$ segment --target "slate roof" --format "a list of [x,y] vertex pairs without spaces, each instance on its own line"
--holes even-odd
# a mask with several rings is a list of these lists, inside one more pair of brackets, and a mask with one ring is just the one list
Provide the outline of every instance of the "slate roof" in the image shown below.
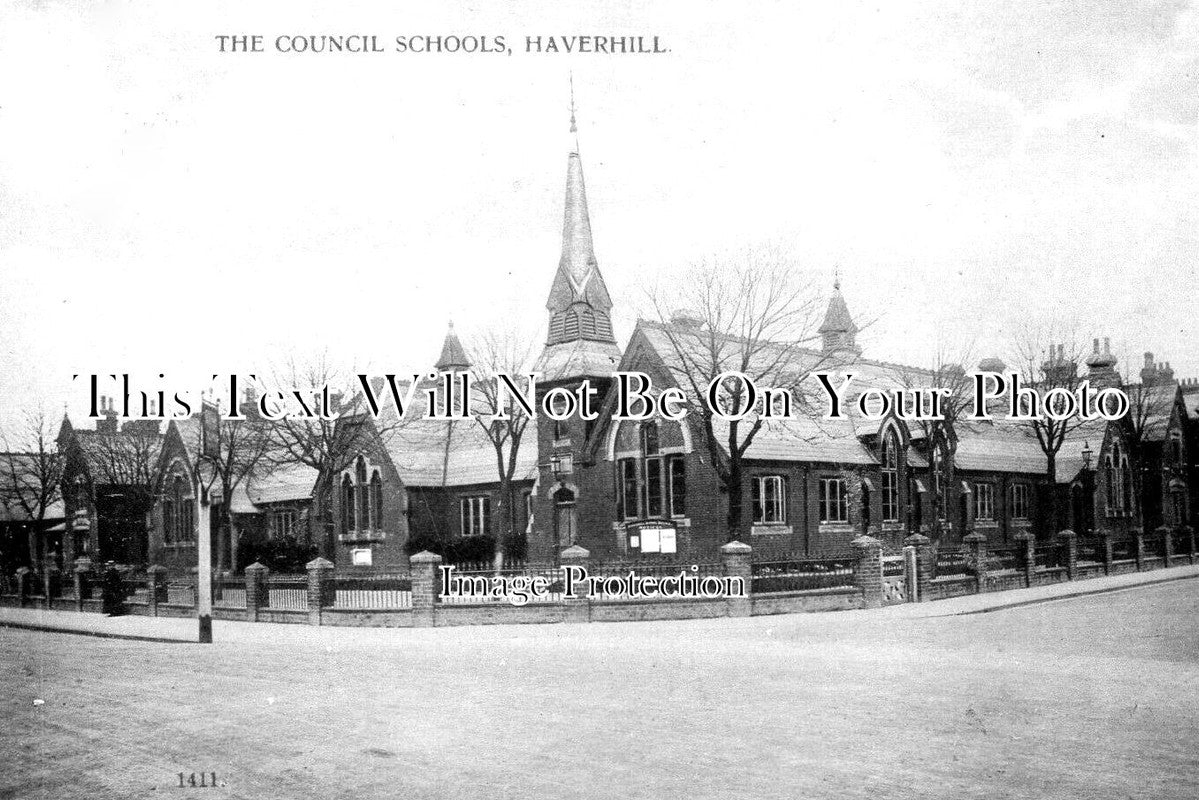
[[[763,367],[789,357],[795,365],[788,370],[785,364],[780,371],[801,375],[814,368],[828,371],[833,385],[839,388],[844,375],[851,372],[855,377],[846,396],[846,419],[828,420],[813,416],[770,421],[759,433],[745,455],[751,459],[841,463],[858,465],[878,463],[873,450],[863,440],[879,431],[882,421],[864,418],[850,407],[862,392],[871,388],[886,390],[934,386],[937,376],[930,370],[863,358],[835,359],[817,350],[806,348],[788,348],[766,346],[754,359],[754,366]],[[958,439],[955,461],[957,468],[974,471],[997,471],[1043,475],[1046,469],[1046,458],[1032,431],[1017,422],[998,419],[990,422],[959,422],[955,427]],[[708,364],[712,357],[703,354],[708,333],[677,325],[641,320],[636,328],[672,372],[681,387],[687,385],[681,370],[684,357],[695,357]],[[1106,423],[1101,420],[1080,426],[1063,445],[1056,460],[1057,481],[1071,481],[1082,467],[1081,453],[1087,441],[1096,453],[1102,445]],[[717,343],[717,353],[727,353],[731,365],[740,348],[736,340],[726,336],[726,341]],[[915,466],[925,467],[929,464],[923,455],[909,447],[908,460]],[[718,436],[728,430],[724,426],[717,428]],[[672,337],[683,353],[679,356]]]
[[835,283],[833,293],[823,321],[817,333],[836,332],[842,332],[855,333],[859,330],[852,318],[840,289],[839,283]]

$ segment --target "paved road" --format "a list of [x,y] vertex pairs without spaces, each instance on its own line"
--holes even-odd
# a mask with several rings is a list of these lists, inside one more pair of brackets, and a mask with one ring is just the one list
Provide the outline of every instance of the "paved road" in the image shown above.
[[[125,641],[0,629],[0,769],[0,797],[245,797],[554,798],[765,797],[814,798],[1199,797],[1199,625],[1199,581],[1185,581],[975,615],[929,617],[895,612],[855,612],[684,622],[391,631],[271,627],[271,637],[219,642],[211,647]],[[216,771],[223,788],[179,790],[177,772]]]

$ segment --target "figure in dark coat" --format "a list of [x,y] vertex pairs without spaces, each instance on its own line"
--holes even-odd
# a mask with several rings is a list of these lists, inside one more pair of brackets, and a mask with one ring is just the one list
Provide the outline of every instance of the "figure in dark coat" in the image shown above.
[[125,613],[125,598],[122,578],[120,573],[116,568],[115,562],[106,562],[103,578],[102,591],[102,611],[110,616],[121,615]]

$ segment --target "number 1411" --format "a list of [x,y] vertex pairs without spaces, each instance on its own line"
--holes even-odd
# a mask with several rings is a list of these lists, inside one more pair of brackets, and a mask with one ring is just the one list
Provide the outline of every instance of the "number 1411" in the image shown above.
[[215,772],[210,772],[192,773],[186,776],[183,772],[177,773],[179,782],[178,786],[181,788],[193,787],[191,788],[208,788],[217,786],[217,776]]

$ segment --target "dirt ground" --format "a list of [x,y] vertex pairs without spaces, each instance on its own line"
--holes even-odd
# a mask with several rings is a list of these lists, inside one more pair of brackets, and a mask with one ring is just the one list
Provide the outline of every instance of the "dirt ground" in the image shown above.
[[[0,797],[372,798],[855,798],[1199,798],[1199,580],[1184,581],[980,614],[929,618],[868,611],[680,622],[408,630],[357,630],[258,625],[209,646],[124,641],[0,628]],[[217,788],[179,788],[179,777],[216,772]]]

